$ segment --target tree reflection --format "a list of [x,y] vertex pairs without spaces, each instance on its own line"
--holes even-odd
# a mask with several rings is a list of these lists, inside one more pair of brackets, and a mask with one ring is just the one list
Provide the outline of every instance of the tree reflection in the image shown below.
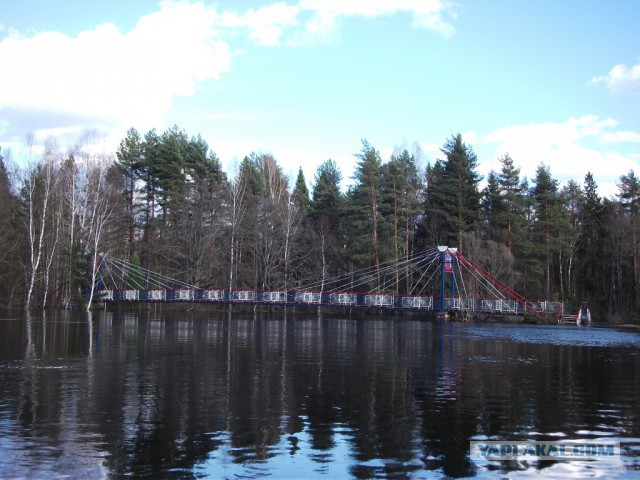
[[[36,458],[46,451],[56,455],[92,458],[114,475],[179,477],[192,476],[197,466],[208,465],[213,470],[234,464],[241,468],[262,464],[287,471],[287,461],[309,462],[321,471],[331,462],[341,463],[348,474],[358,478],[403,476],[415,471],[436,471],[450,477],[474,476],[476,468],[468,458],[470,440],[478,438],[521,439],[536,434],[536,440],[608,428],[617,435],[639,436],[638,399],[640,356],[617,351],[619,368],[607,368],[612,349],[474,338],[471,326],[377,317],[342,319],[308,317],[287,312],[287,316],[242,314],[118,314],[101,312],[83,317],[26,318],[24,322],[0,325],[2,338],[22,338],[21,342],[3,340],[2,361],[20,360],[20,368],[4,375],[3,419],[9,412],[17,421],[18,433]],[[609,411],[609,418],[597,413],[604,405]]]

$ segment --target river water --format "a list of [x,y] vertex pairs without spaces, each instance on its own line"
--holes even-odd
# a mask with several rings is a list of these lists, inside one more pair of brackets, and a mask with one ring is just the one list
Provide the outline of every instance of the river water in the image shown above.
[[[533,478],[540,476],[562,478],[640,478],[640,335],[639,331],[594,327],[460,323],[360,313],[351,317],[322,311],[322,316],[287,313],[224,312],[212,313],[68,313],[0,318],[0,478],[390,478]],[[620,456],[610,461],[598,459],[483,461],[470,457],[470,442],[493,440],[536,441],[559,440],[619,441]]]

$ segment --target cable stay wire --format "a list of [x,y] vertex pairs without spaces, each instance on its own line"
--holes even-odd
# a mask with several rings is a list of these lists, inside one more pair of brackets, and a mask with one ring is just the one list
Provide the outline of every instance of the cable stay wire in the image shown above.
[[[385,280],[382,284],[377,286],[378,292],[383,292],[398,281],[403,280],[413,273],[421,264],[429,260],[426,256],[418,262],[412,263],[412,270],[409,275],[406,271],[406,261],[404,265],[400,265],[392,270],[387,268],[386,271],[382,271],[381,274],[384,278],[389,278],[389,280]],[[370,282],[377,279],[377,277],[369,276],[362,280],[361,284]],[[402,276],[397,275],[402,271]]]
[[499,289],[476,271],[472,269],[467,265],[463,263],[460,268],[464,268],[468,274],[475,282],[479,287],[484,289],[487,293],[492,295],[498,298],[503,299],[507,298],[505,294]]
[[[114,262],[105,262],[103,257],[103,264],[107,266],[111,277],[114,282],[114,287],[117,289],[126,289],[135,290],[144,289],[144,286],[131,276],[129,271],[118,264]],[[114,280],[111,272],[117,270],[118,276],[119,281]],[[135,285],[128,282],[126,277],[130,277],[130,280],[135,283]],[[126,288],[121,288],[122,285]]]
[[[331,290],[337,291],[342,290],[353,289],[360,286],[371,283],[378,280],[378,271],[374,268],[363,269],[360,273],[356,272],[344,274],[339,277],[342,279],[342,284],[335,285],[335,281],[329,284]],[[398,270],[403,270],[403,276],[406,269],[410,270],[411,275],[430,259],[432,253],[428,251],[401,262],[389,262],[387,266],[380,269],[379,274],[382,276],[389,275],[393,276],[397,275]]]
[[[411,271],[408,275],[406,270],[407,262],[402,262],[402,264],[398,264],[393,270],[389,269],[383,270],[380,274],[385,280],[383,284],[377,286],[379,291],[383,291],[396,283],[396,280],[404,280],[415,273],[421,265],[429,261],[429,257],[424,257],[416,262],[414,262],[410,265]],[[368,284],[377,279],[377,276],[370,275],[372,276],[365,277],[361,279],[360,284]]]
[[[422,268],[423,271],[417,283],[412,286],[411,291],[407,293],[411,295],[415,289],[420,283],[430,268],[435,262],[438,258],[437,253],[428,257],[425,257],[418,262],[411,265],[412,269],[410,273],[403,269],[403,276],[398,279],[403,281],[407,279],[415,273],[418,269],[417,267],[428,261],[429,264]],[[385,289],[388,285],[392,285],[397,279],[391,278],[383,286]],[[428,285],[428,282],[422,286],[421,294]],[[430,278],[431,279],[436,274],[437,269],[435,269]]]
[[461,263],[467,267],[471,271],[473,271],[483,278],[488,288],[493,287],[493,291],[497,293],[500,298],[508,298],[515,299],[526,303],[526,299],[508,286],[487,272],[463,255],[458,252],[457,256],[461,261]]
[[[325,285],[324,292],[343,291],[349,288],[354,289],[371,283],[377,280],[378,275],[386,279],[382,284],[377,287],[381,292],[399,281],[404,281],[421,268],[429,268],[437,258],[437,249],[433,248],[398,262],[393,260],[380,264],[377,268],[373,266],[342,274],[304,287],[299,290],[313,290]],[[142,290],[147,289],[174,289],[178,288],[191,289],[199,289],[190,284],[117,258],[111,255],[103,255],[102,264],[106,267],[102,277],[108,277],[116,289]],[[423,272],[421,279],[425,276]]]
[[408,259],[397,262],[393,260],[383,263],[377,266],[370,266],[355,271],[347,272],[322,280],[320,279],[301,288],[303,290],[317,290],[321,289],[324,291],[339,291],[349,287],[353,287],[368,283],[377,278],[377,275],[384,273],[392,269],[396,269],[405,268],[407,264],[421,260],[429,255],[432,251],[424,251]]
[[[121,273],[120,277],[123,284],[130,288],[137,289],[145,289],[145,286],[139,280],[146,284],[146,288],[150,287],[164,289],[174,289],[178,288],[191,289],[198,289],[187,283],[130,263],[109,255],[104,255],[103,261],[107,260],[107,264],[111,265]],[[133,286],[129,281],[134,282]]]
[[506,298],[503,291],[508,295],[508,298],[515,300],[521,303],[524,307],[526,309],[538,316],[542,315],[528,300],[510,287],[491,275],[466,257],[457,252],[456,257],[458,258],[471,269],[480,275],[487,283],[491,285],[498,294],[499,297]]
[[[420,285],[424,277],[428,272],[430,267],[433,266],[438,258],[438,255],[434,255],[429,264],[424,270],[421,276],[418,280],[414,285],[409,293],[410,295],[414,293],[415,288]],[[439,269],[435,268],[427,281],[423,285],[418,295],[421,296],[424,292],[425,289],[429,284],[433,278],[436,274]]]

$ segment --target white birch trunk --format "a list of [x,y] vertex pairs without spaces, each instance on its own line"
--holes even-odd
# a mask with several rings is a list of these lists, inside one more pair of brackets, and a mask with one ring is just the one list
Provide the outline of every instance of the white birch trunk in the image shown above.
[[46,230],[46,223],[51,187],[52,175],[51,166],[44,164],[43,168],[44,182],[43,186],[41,210],[39,216],[36,211],[37,194],[36,185],[37,170],[34,166],[29,173],[27,179],[28,207],[28,231],[29,257],[30,263],[28,273],[28,283],[27,296],[25,304],[26,308],[30,308],[36,280],[39,272],[42,256],[42,252]]

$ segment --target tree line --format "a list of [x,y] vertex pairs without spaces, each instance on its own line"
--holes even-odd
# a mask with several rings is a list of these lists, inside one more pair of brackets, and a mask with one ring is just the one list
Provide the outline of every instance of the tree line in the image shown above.
[[[300,167],[296,179],[289,179],[272,155],[253,153],[243,158],[233,176],[223,170],[221,162],[200,135],[191,136],[175,125],[161,133],[152,130],[143,135],[131,127],[114,154],[94,153],[89,138],[64,151],[51,139],[38,155],[27,144],[25,168],[11,173],[0,149],[0,304],[6,307],[71,307],[87,301],[82,293],[95,288],[95,265],[100,251],[201,288],[296,289],[317,281],[320,290],[327,279],[368,267],[373,271],[371,289],[383,287],[391,293],[408,293],[423,281],[418,272],[409,272],[409,261],[413,255],[438,245],[455,246],[496,277],[526,297],[565,301],[574,307],[587,300],[596,316],[612,320],[636,318],[639,311],[638,216],[640,181],[632,171],[620,177],[616,196],[602,199],[591,172],[579,183],[573,179],[563,186],[541,162],[532,179],[525,178],[509,154],[500,157],[500,170],[490,172],[485,180],[479,175],[477,155],[459,134],[451,136],[441,148],[442,157],[420,169],[417,155],[402,148],[386,159],[365,139],[356,155],[356,169],[347,189],[337,163],[329,159],[320,165],[309,183]],[[381,266],[389,262],[408,262],[406,275],[397,270],[391,279]]]

